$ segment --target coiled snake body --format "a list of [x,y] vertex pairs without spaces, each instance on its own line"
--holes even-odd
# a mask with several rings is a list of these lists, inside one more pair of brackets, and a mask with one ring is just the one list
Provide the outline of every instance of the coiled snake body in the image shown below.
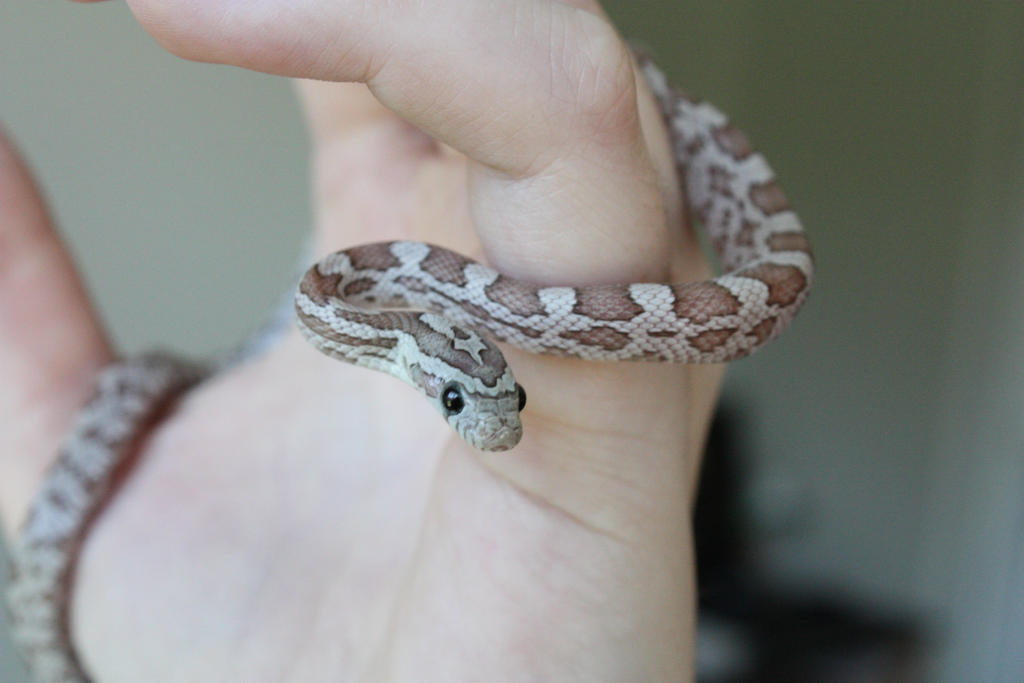
[[[516,445],[523,433],[518,413],[526,399],[497,347],[479,332],[527,351],[605,361],[646,360],[703,363],[725,362],[747,355],[779,334],[789,324],[807,295],[812,275],[812,256],[801,226],[763,157],[754,152],[743,133],[729,125],[725,116],[709,104],[691,101],[670,88],[659,70],[648,60],[640,62],[666,117],[687,200],[702,222],[727,272],[711,281],[671,285],[652,283],[579,287],[548,287],[515,280],[449,250],[417,242],[395,242],[366,245],[331,254],[306,272],[295,299],[298,325],[313,346],[335,358],[390,373],[422,391],[463,438],[482,450],[506,450]],[[411,308],[426,312],[371,309]]]
[[[526,399],[496,345],[480,332],[530,351],[610,361],[629,360],[724,362],[749,354],[782,332],[804,301],[811,283],[813,260],[800,224],[765,161],[715,107],[687,99],[670,88],[660,70],[641,57],[641,67],[662,108],[670,133],[686,200],[706,230],[727,273],[710,281],[671,285],[653,283],[589,287],[547,287],[516,281],[448,250],[420,243],[394,242],[355,247],[326,257],[307,272],[294,299],[299,327],[316,348],[333,357],[393,374],[420,389],[469,443],[480,449],[503,450],[515,446],[522,432],[519,414]],[[147,355],[110,366],[100,376],[95,397],[84,407],[32,506],[13,553],[14,568],[9,595],[15,638],[37,680],[58,683],[89,681],[69,640],[68,605],[76,555],[90,523],[111,491],[116,470],[130,458],[142,432],[176,396],[207,374],[264,348],[260,336],[228,360],[200,367],[166,355]],[[427,312],[372,310],[391,307],[418,308]]]

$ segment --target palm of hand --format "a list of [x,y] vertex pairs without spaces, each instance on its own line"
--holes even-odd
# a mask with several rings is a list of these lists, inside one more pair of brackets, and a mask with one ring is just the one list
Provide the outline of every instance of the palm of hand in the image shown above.
[[[508,351],[509,359],[530,395],[523,443],[511,453],[476,454],[455,436],[422,397],[391,378],[320,357],[293,332],[271,352],[193,391],[144,446],[142,458],[92,531],[82,555],[73,603],[73,639],[96,680],[582,680],[679,677],[689,667],[692,606],[673,602],[692,598],[688,513],[698,450],[720,372],[715,368],[593,365]],[[383,239],[431,240],[480,258],[476,219],[492,205],[528,200],[538,189],[488,176],[488,171],[424,137],[374,104],[362,86],[304,85],[304,95],[315,135],[319,251]],[[692,251],[685,261],[644,263],[667,239],[654,232],[638,237],[651,243],[620,275],[703,277],[707,268]],[[614,211],[637,216],[640,224],[664,223],[658,185],[643,193],[614,198]],[[573,189],[555,185],[538,190],[556,205],[568,194],[566,212],[575,211]],[[662,178],[671,166],[666,149],[654,146],[650,153]],[[59,431],[46,427],[33,443],[31,434],[20,447],[51,443]],[[18,500],[5,500],[8,524],[20,514]],[[483,235],[489,253],[509,236]],[[52,420],[57,426],[72,406],[59,405]],[[60,302],[71,308],[82,302],[67,296]],[[648,110],[644,126],[657,128]]]

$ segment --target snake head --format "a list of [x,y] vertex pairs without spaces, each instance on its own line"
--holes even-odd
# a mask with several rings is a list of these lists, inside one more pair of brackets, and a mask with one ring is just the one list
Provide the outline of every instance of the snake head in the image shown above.
[[452,381],[444,386],[438,398],[439,409],[450,425],[465,441],[478,450],[489,451],[506,451],[517,445],[522,435],[522,425],[519,414],[526,402],[526,393],[508,374],[510,381],[498,391],[486,394],[473,391],[458,381]]
[[479,375],[470,375],[448,366],[441,368],[447,372],[430,372],[422,366],[428,361],[421,357],[420,362],[409,365],[407,376],[409,382],[424,393],[449,424],[465,441],[478,450],[491,451],[505,451],[517,445],[522,435],[522,425],[519,413],[526,405],[526,394],[502,359],[502,372],[487,383],[481,381]]
[[419,316],[416,328],[416,342],[400,349],[405,362],[405,378],[428,397],[453,429],[468,443],[480,451],[503,451],[513,448],[522,438],[522,426],[519,413],[525,405],[526,395],[515,379],[502,353],[494,343],[471,328],[460,326],[438,315],[425,313]]

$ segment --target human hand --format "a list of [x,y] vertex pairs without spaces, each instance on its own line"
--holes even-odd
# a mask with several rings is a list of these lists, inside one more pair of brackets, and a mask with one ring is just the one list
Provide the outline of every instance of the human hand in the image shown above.
[[[91,531],[79,564],[72,611],[73,641],[95,680],[679,680],[691,670],[694,602],[689,511],[700,447],[721,369],[712,367],[588,363],[505,351],[529,397],[523,442],[511,453],[477,453],[460,441],[421,396],[392,378],[328,360],[292,334],[268,354],[201,386],[150,436],[139,464]],[[708,269],[691,239],[677,230],[682,211],[664,130],[620,40],[592,2],[516,1],[505,3],[263,3],[130,1],[142,25],[178,55],[287,75],[364,84],[299,83],[313,136],[318,253],[370,241],[411,238],[448,246],[525,280],[558,284],[703,279]],[[23,169],[5,151],[0,160],[0,370],[9,380],[0,397],[0,504],[9,533],[15,527],[97,369],[113,354]]]

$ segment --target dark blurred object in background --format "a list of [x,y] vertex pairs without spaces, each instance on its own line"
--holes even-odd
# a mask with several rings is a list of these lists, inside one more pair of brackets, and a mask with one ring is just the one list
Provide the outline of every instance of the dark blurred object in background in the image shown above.
[[910,614],[886,614],[846,598],[818,591],[802,594],[774,586],[756,570],[756,529],[761,527],[750,514],[757,511],[747,498],[750,487],[749,464],[753,455],[744,449],[742,413],[723,402],[711,427],[696,506],[694,527],[698,561],[699,613],[697,672],[700,683],[740,683],[758,681],[853,683],[920,681],[923,628]]

